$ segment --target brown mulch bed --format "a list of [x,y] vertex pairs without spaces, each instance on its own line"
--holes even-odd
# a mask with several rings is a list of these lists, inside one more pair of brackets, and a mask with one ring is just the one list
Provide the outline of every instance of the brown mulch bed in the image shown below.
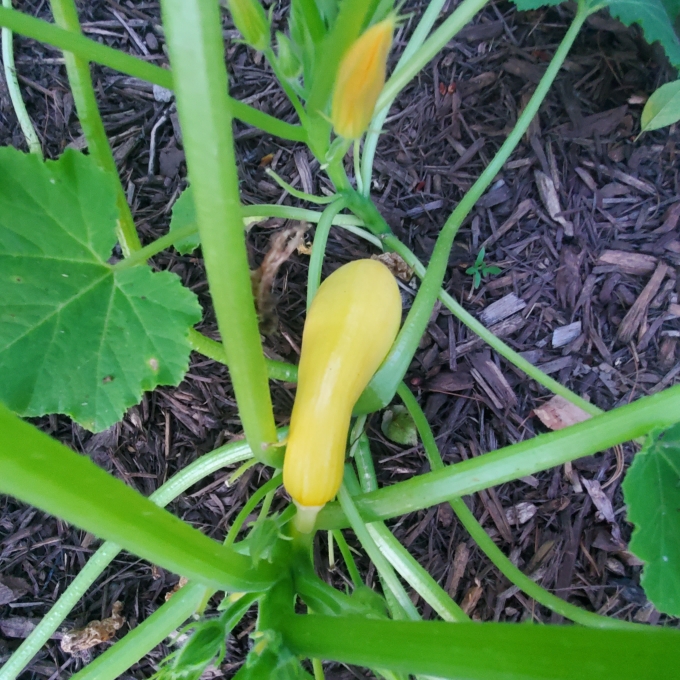
[[[461,230],[451,255],[446,289],[530,361],[605,410],[678,382],[680,222],[679,130],[662,130],[636,139],[643,99],[672,75],[659,50],[647,46],[637,32],[598,14],[587,24],[530,131]],[[507,2],[489,6],[409,85],[391,112],[378,151],[371,194],[397,234],[426,261],[440,226],[504,140],[563,35],[571,15],[564,7],[521,13]],[[629,463],[634,448],[626,446],[465,499],[505,553],[543,586],[588,609],[635,621],[664,622],[639,587],[640,566],[621,546],[630,536],[620,487],[622,462]],[[551,395],[488,349],[445,310],[437,308],[407,378],[423,405],[447,464],[534,436],[546,429],[531,412]],[[188,374],[178,389],[159,388],[109,431],[94,436],[61,415],[35,421],[46,431],[147,495],[200,455],[239,435],[240,425],[226,368],[195,354]],[[156,101],[151,85],[93,66],[101,110],[141,236],[146,243],[167,231],[172,205],[184,187],[186,172],[173,103]],[[0,606],[0,664],[73,579],[98,544],[90,535],[4,496],[0,502],[0,579],[23,578],[26,593]],[[391,521],[395,534],[475,620],[555,622],[560,619],[513,589],[481,553],[445,505]],[[67,145],[84,146],[60,53],[35,42],[17,38],[17,68],[27,104],[49,158],[58,156]],[[65,621],[64,630],[110,615],[112,604],[120,599],[127,622],[119,637],[155,611],[179,577],[121,553]],[[244,201],[295,204],[264,174],[263,159],[292,185],[319,194],[329,183],[307,150],[235,124]],[[81,17],[86,35],[165,65],[157,2],[97,0],[82,8]],[[212,537],[221,538],[246,497],[266,479],[268,472],[252,468],[230,489],[224,485],[228,470],[209,477],[169,508]],[[295,115],[258,56],[236,41],[237,34],[225,19],[232,95],[291,122]],[[307,256],[294,255],[277,280],[279,330],[265,341],[269,354],[296,363],[304,315]],[[384,439],[378,414],[369,420],[380,483],[388,484],[428,470],[422,448],[403,448]],[[216,337],[202,260],[172,252],[154,258],[157,268],[174,270],[200,298],[206,310],[203,332]],[[98,651],[80,656],[64,655],[55,639],[40,652],[21,679],[68,677]],[[345,261],[373,253],[366,243],[340,229],[331,232],[325,274]],[[2,143],[25,148],[3,83],[0,79],[0,137]],[[248,621],[230,638],[228,659],[213,677],[230,677],[248,651]],[[285,221],[273,219],[250,230],[248,240],[254,265],[261,261],[272,235]],[[484,244],[487,262],[503,269],[474,292],[466,270]],[[271,383],[276,417],[285,424],[295,395],[291,385]],[[342,587],[344,565],[328,568],[326,537],[318,537],[320,574]],[[124,677],[147,678],[170,648],[163,644]],[[522,524],[507,511],[521,502],[533,504],[532,516]],[[48,19],[47,3],[27,0],[18,8]],[[328,677],[366,677],[360,670],[335,667]],[[613,509],[614,521],[607,521],[594,505],[593,496]],[[378,587],[374,569],[360,559],[368,584]],[[286,12],[276,5],[273,21],[283,28]],[[406,9],[418,16],[425,2],[410,2]],[[410,19],[395,44],[400,48],[413,23]],[[413,595],[426,619],[434,614]],[[404,286],[407,308],[415,291]],[[557,209],[545,199],[553,187]]]

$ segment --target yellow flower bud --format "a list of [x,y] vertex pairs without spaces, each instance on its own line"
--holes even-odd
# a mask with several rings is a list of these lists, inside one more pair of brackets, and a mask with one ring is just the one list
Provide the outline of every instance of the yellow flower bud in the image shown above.
[[336,495],[343,478],[346,445],[352,410],[357,400],[388,352],[399,329],[402,309],[400,293],[394,277],[386,266],[377,260],[362,259],[347,264],[339,268],[322,283],[310,308],[304,327],[298,375],[298,387],[291,418],[283,471],[284,486],[299,508],[296,523],[301,531],[311,531],[317,511]]
[[385,83],[387,58],[392,42],[392,37],[395,24],[394,16],[390,16],[364,32],[345,54],[340,64],[334,90],[331,111],[331,121],[337,134],[342,137],[353,140],[361,137],[368,127],[379,95]]
[[271,38],[269,21],[262,6],[258,0],[228,0],[228,5],[234,24],[243,37],[246,43],[258,51],[262,51],[269,47]]

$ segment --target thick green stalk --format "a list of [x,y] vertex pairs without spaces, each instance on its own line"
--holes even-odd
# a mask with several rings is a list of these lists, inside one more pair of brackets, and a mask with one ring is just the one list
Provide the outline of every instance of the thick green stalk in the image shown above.
[[307,310],[309,310],[313,299],[321,283],[321,274],[327,241],[334,218],[346,207],[346,199],[340,198],[332,203],[324,210],[315,232],[311,255],[309,265],[307,291]]
[[[87,143],[89,152],[101,169],[117,179],[116,186],[116,202],[118,210],[118,218],[116,232],[124,256],[128,257],[132,252],[140,249],[141,245],[123,187],[120,181],[116,165],[99,112],[90,74],[89,62],[70,52],[64,52],[64,58],[75,105]],[[49,0],[57,25],[74,33],[80,33],[80,25],[74,0]]]
[[[2,28],[2,57],[7,87],[13,107],[30,152],[37,154],[42,157],[42,150],[40,141],[25,106],[19,86],[15,67],[12,31],[6,28]],[[12,8],[12,0],[2,0],[3,7]]]
[[[14,680],[55,631],[90,586],[120,551],[120,546],[106,541],[94,554],[48,612],[0,670],[0,680]],[[250,458],[252,454],[245,440],[227,444],[201,457],[176,474],[150,495],[149,499],[162,508],[200,480],[222,468]]]
[[198,0],[164,0],[161,4],[168,48],[173,72],[178,111],[184,134],[184,145],[209,285],[218,325],[223,341],[243,427],[252,451],[259,460],[272,463],[276,460],[271,445],[277,441],[266,368],[258,327],[245,242],[232,130],[232,117],[227,89],[227,78],[218,3]]
[[[450,501],[450,505],[462,523],[482,550],[498,569],[514,584],[539,603],[575,622],[589,627],[615,629],[645,628],[646,626],[635,624],[586,611],[552,594],[540,586],[514,565],[496,545],[476,519],[460,497]],[[435,439],[427,419],[415,397],[403,382],[398,389],[398,393],[414,420],[420,436],[432,470],[440,470],[445,468]]]
[[[364,140],[363,151],[361,163],[362,189],[357,188],[364,196],[369,196],[370,192],[373,164],[379,138],[393,100],[393,99],[380,108],[376,108]],[[446,0],[432,0],[423,14],[396,66],[395,73],[413,58],[421,47],[445,4]],[[453,12],[458,12],[465,2]]]
[[443,678],[474,680],[600,680],[607,677],[622,680],[663,680],[676,676],[680,661],[680,633],[676,630],[651,627],[644,631],[587,630],[579,627],[465,623],[384,621],[355,616],[287,615],[279,624],[287,646],[298,655],[317,657],[362,666],[380,667],[413,673],[424,673]]
[[[421,509],[553,467],[581,457],[587,456],[641,436],[656,428],[665,428],[677,422],[680,411],[680,386],[676,386],[654,395],[644,397],[635,402],[559,431],[549,433],[449,466],[443,470],[434,471],[355,498],[356,505],[365,521],[385,519]],[[348,526],[337,503],[329,503],[319,514],[316,529],[333,529]]]
[[[65,30],[47,22],[15,10],[0,7],[0,26],[6,27],[15,32],[72,53],[85,60],[102,64],[120,72],[173,90],[173,76],[170,71],[115,49],[106,46],[77,33]],[[236,100],[231,100],[233,117],[276,136],[293,141],[306,142],[307,136],[305,130],[300,126],[287,123]]]
[[[378,548],[401,576],[446,622],[469,622],[469,618],[447,593],[401,544],[383,522],[374,522],[365,525]],[[363,433],[355,450],[354,457],[362,490],[365,494],[378,489],[368,438]]]
[[95,465],[88,457],[79,455],[22,420],[0,404],[0,493],[10,494],[47,512],[55,515],[99,537],[115,542],[125,549],[167,569],[217,589],[251,591],[262,590],[270,585],[274,576],[273,565],[261,563],[253,569],[250,559],[222,546],[182,521]]
[[71,680],[114,680],[121,677],[125,671],[144,657],[148,652],[159,644],[200,608],[201,604],[210,590],[198,583],[190,582],[183,587],[149,617],[129,632],[120,640],[79,672],[71,676]]
[[456,234],[464,220],[512,153],[531,123],[561,67],[588,13],[580,4],[577,14],[529,102],[519,118],[516,125],[496,155],[461,201],[443,226],[437,239],[428,267],[413,305],[391,351],[357,405],[357,413],[377,410],[390,402],[406,372],[429,321],[434,304],[439,294],[448,264],[449,254]]

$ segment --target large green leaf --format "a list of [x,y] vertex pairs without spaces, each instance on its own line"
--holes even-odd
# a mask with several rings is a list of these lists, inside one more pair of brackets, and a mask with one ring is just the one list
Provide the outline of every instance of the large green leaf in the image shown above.
[[[646,40],[650,43],[659,41],[664,49],[670,61],[676,68],[680,68],[680,40],[674,30],[673,25],[663,0],[608,0],[607,5],[612,15],[629,26],[633,23],[638,23],[642,28]],[[675,6],[672,1],[666,0],[668,8]]]
[[649,437],[645,447],[636,455],[623,484],[624,497],[628,510],[628,520],[636,525],[629,547],[645,563],[642,576],[642,584],[647,595],[658,610],[676,616],[680,616],[680,422],[665,431]]
[[[670,61],[676,68],[680,68],[680,40],[673,27],[673,21],[680,10],[680,0],[587,0],[589,6],[599,9],[603,7],[608,7],[612,15],[628,26],[636,22],[641,26],[646,40],[651,43],[658,40],[664,49]],[[512,0],[520,11],[531,10],[546,6],[554,6],[560,4],[561,0]]]
[[69,150],[57,161],[44,161],[11,148],[0,148],[0,387],[0,399],[21,416],[35,416],[53,412],[66,413],[90,430],[101,431],[120,419],[127,408],[139,401],[143,392],[162,384],[178,384],[187,369],[190,349],[187,338],[190,327],[200,319],[200,308],[194,295],[182,286],[178,278],[169,272],[153,273],[145,266],[118,268],[107,263],[116,240],[115,180],[98,169],[91,158]]

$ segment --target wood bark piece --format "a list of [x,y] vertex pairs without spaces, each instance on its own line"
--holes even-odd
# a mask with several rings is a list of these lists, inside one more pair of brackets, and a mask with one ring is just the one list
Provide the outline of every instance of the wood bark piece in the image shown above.
[[486,248],[494,243],[518,223],[519,220],[521,219],[534,208],[534,202],[530,199],[526,199],[520,202],[508,219],[499,227],[497,231],[485,240],[480,246]]
[[523,310],[526,306],[526,302],[513,293],[509,293],[502,298],[489,305],[479,315],[479,319],[487,327],[505,319]]
[[573,228],[573,224],[561,215],[562,211],[556,189],[553,181],[548,175],[537,169],[534,173],[536,183],[543,203],[552,219],[563,227],[565,235],[572,238],[574,234]]
[[[496,324],[489,328],[492,333],[499,338],[503,338],[511,335],[522,328],[526,324],[526,320],[521,315],[517,314]],[[475,335],[473,338],[457,345],[456,348],[456,355],[458,359],[465,354],[478,347],[484,345],[484,341]],[[440,360],[445,363],[449,361],[449,350],[445,350],[440,356]]]
[[541,421],[545,426],[552,430],[559,430],[584,421],[592,416],[577,406],[569,402],[563,397],[557,394],[547,402],[541,406],[534,409],[534,413]]
[[556,328],[553,332],[552,343],[553,348],[559,348],[567,345],[579,336],[582,330],[582,325],[581,321],[577,321],[568,325]]
[[472,356],[470,360],[473,367],[471,371],[473,377],[492,400],[495,406],[500,410],[515,407],[518,402],[514,392],[500,370],[487,353],[479,353]]
[[625,344],[629,343],[645,318],[651,301],[658,291],[666,275],[669,268],[663,263],[659,263],[650,280],[624,318],[618,330],[617,336],[620,341]]
[[596,264],[600,266],[607,265],[611,266],[624,273],[635,275],[642,275],[652,273],[657,265],[658,259],[652,255],[616,250],[605,250],[599,257]]

